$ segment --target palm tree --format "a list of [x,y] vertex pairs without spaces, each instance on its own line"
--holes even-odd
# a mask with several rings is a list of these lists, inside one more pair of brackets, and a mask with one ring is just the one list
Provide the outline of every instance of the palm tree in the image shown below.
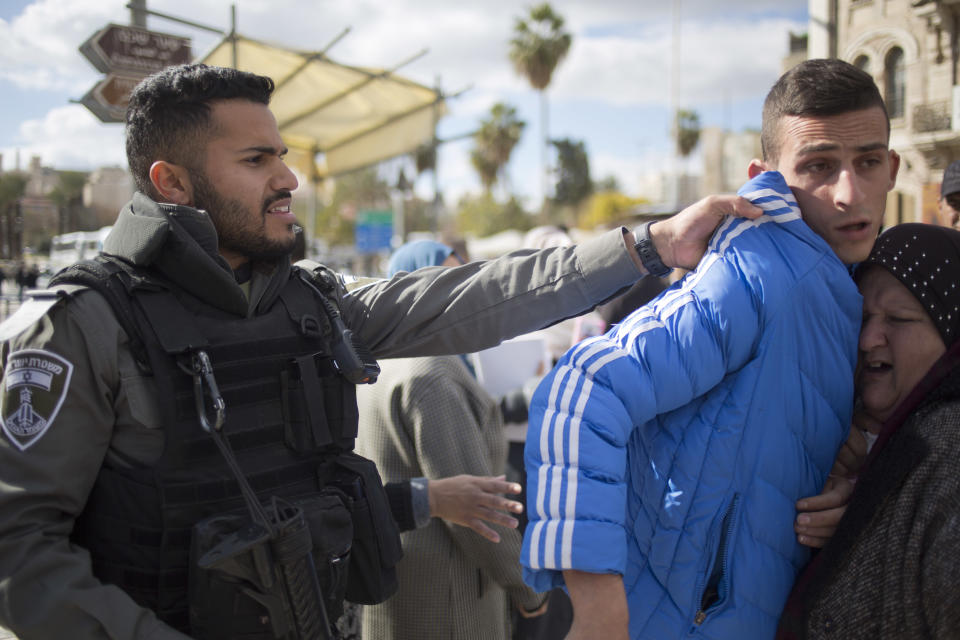
[[689,155],[698,144],[701,131],[699,116],[696,111],[680,109],[676,113],[676,139],[677,149],[680,155],[685,158]]
[[485,189],[489,195],[493,186],[502,175],[503,171],[509,160],[513,150],[521,138],[525,123],[517,118],[516,108],[502,103],[497,103],[491,109],[488,119],[484,120],[474,135],[475,147],[471,154],[471,162],[476,170]]
[[551,144],[557,149],[556,185],[553,201],[561,205],[576,208],[589,196],[593,193],[594,187],[590,177],[589,160],[584,142],[567,138],[559,140],[551,140]]
[[58,176],[58,183],[49,194],[49,198],[56,204],[58,211],[58,235],[71,231],[86,228],[89,221],[80,219],[80,215],[83,208],[83,189],[88,177],[87,172],[69,171],[59,171]]
[[680,174],[686,175],[686,170],[688,166],[688,158],[699,142],[701,131],[699,116],[696,111],[684,109],[678,109],[675,114],[674,124],[675,128],[675,140],[677,153],[683,159],[686,166],[683,171],[674,176],[675,186],[674,196],[677,203],[681,200]]
[[8,172],[0,174],[0,212],[5,211],[7,207],[11,206],[24,195],[26,189],[27,181],[26,175],[20,172]]
[[549,85],[555,68],[568,52],[572,42],[572,35],[563,29],[564,19],[553,11],[548,2],[530,8],[528,16],[515,19],[514,34],[510,42],[509,57],[518,73],[526,77],[533,88],[539,92],[541,128],[543,143],[541,148],[542,186],[544,203],[547,197],[547,168],[546,155],[549,142],[547,105],[545,91]]
[[413,155],[417,176],[428,171],[436,171],[437,149],[436,141],[431,143],[421,144],[414,150]]

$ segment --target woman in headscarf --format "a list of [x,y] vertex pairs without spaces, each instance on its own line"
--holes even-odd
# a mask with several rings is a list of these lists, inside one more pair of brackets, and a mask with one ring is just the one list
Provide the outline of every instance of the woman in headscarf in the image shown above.
[[392,277],[400,271],[409,272],[422,268],[432,266],[458,266],[465,262],[452,248],[444,244],[429,240],[420,240],[406,243],[397,249],[392,255],[388,263],[388,277]]
[[869,424],[866,440],[872,444],[837,530],[799,578],[782,617],[778,638],[892,638],[960,638],[960,482],[960,312],[960,231],[926,224],[905,224],[893,227],[880,236],[869,258],[857,268],[856,277],[864,302],[856,385],[859,398],[859,424]]

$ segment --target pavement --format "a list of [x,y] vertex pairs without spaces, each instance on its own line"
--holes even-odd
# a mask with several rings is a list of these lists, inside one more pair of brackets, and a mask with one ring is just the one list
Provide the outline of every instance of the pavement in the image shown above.
[[20,302],[17,293],[9,293],[0,294],[0,321],[4,320],[11,315],[20,307]]

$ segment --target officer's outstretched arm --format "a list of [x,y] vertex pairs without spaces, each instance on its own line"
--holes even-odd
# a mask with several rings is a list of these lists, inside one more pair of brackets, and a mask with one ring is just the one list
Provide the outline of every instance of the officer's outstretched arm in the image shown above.
[[[549,248],[541,251],[516,251],[495,260],[469,263],[456,268],[428,267],[355,289],[342,298],[341,306],[344,322],[378,358],[470,353],[494,346],[502,341],[584,313],[628,288],[647,273],[636,254],[633,233],[617,229],[574,246]],[[763,212],[739,196],[711,196],[650,227],[651,240],[667,266],[690,268],[698,264],[716,227],[726,215],[755,218]]]

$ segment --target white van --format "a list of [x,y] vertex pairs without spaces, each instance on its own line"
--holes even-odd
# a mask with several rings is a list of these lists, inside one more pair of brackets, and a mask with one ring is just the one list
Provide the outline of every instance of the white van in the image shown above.
[[96,231],[86,232],[80,231],[68,233],[52,237],[48,268],[51,273],[55,273],[68,266],[80,260],[89,259],[95,256],[101,251],[104,240],[113,227],[107,226]]

